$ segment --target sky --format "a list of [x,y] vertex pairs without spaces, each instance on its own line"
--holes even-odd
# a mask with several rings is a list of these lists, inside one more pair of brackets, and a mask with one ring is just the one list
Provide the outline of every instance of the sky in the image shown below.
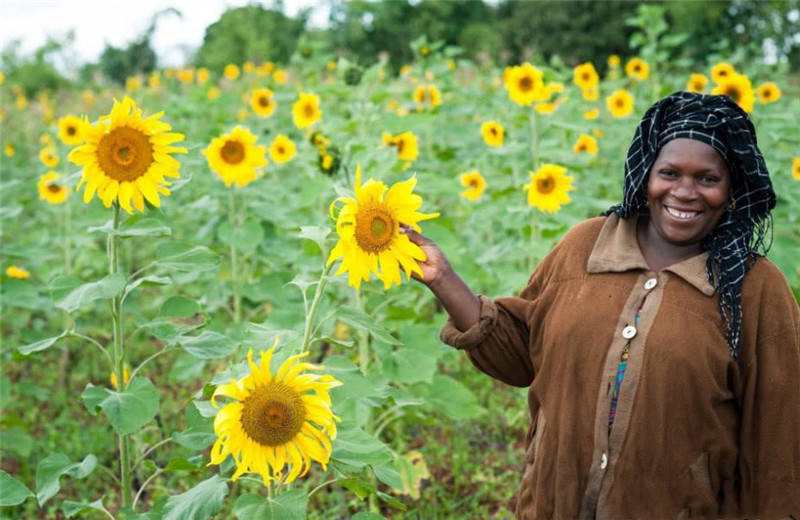
[[[123,47],[141,35],[148,26],[154,13],[174,6],[183,16],[167,15],[160,18],[151,43],[159,58],[159,65],[168,67],[183,65],[188,49],[197,48],[202,42],[205,28],[218,19],[226,9],[258,2],[267,7],[274,5],[272,1],[233,0],[0,0],[0,49],[15,39],[21,41],[21,53],[26,56],[45,43],[48,36],[64,37],[70,28],[75,30],[75,39],[71,48],[73,53],[67,66],[97,60],[107,43],[116,47]],[[285,12],[291,16],[300,10],[321,3],[314,0],[283,0]],[[320,8],[314,10],[310,22],[310,26],[325,26],[329,10]]]

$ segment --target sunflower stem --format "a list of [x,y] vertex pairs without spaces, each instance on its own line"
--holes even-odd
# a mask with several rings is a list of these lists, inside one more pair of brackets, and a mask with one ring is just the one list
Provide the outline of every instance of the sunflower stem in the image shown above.
[[[358,342],[358,349],[359,365],[363,374],[366,375],[368,369],[370,358],[368,334],[365,330],[361,329],[358,332],[359,341]],[[356,300],[357,306],[360,311],[364,312],[364,306],[361,294],[358,290],[356,293]]]
[[[233,300],[234,310],[233,317],[235,323],[240,323],[242,318],[241,307],[241,300],[238,275],[237,251],[232,239],[230,245],[231,267],[231,271],[233,290]],[[229,198],[230,220],[232,227],[238,227],[238,221],[236,211],[235,198],[233,189],[231,189]]]
[[[114,347],[113,351],[114,367],[118,388],[123,392],[127,386],[124,377],[123,317],[121,295],[115,295],[111,300]],[[130,462],[129,435],[119,434],[120,469],[122,502],[123,507],[130,507],[132,503],[132,478]],[[107,250],[109,255],[109,269],[111,274],[119,273],[119,236],[116,232],[120,225],[120,207],[118,203],[113,204],[113,228],[114,232],[108,236]]]
[[537,119],[535,110],[531,109],[529,112],[529,116],[530,136],[529,140],[532,169],[537,170],[539,165],[538,148],[538,142]]
[[316,286],[314,297],[312,301],[311,306],[307,313],[306,318],[305,327],[302,345],[301,352],[307,351],[310,345],[315,316],[323,293],[328,280],[327,275],[331,268],[332,264],[326,264],[323,268],[318,282]]

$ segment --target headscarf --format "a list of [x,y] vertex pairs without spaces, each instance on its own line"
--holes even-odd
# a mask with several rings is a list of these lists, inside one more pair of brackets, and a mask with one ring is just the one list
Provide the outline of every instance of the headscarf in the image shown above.
[[[626,157],[623,202],[608,209],[604,214],[616,213],[623,218],[630,218],[647,212],[647,187],[650,170],[661,148],[668,142],[677,138],[687,138],[701,141],[712,147],[723,157],[730,171],[731,185],[731,203],[714,230],[703,239],[702,248],[709,253],[707,264],[707,279],[718,289],[720,314],[727,328],[729,347],[733,357],[737,359],[741,336],[741,292],[744,275],[759,256],[758,250],[767,251],[771,244],[772,221],[769,212],[775,207],[776,199],[764,159],[757,145],[755,129],[747,115],[731,98],[721,95],[708,95],[685,92],[676,92],[657,102],[647,111],[638,126]],[[769,234],[769,243],[765,242]]]

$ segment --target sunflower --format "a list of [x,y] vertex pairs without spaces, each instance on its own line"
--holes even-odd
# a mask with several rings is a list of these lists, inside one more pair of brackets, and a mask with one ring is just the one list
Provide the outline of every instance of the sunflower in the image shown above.
[[288,81],[288,74],[286,70],[282,69],[278,69],[273,72],[273,78],[276,83],[280,85],[285,85]]
[[703,93],[708,83],[708,79],[705,75],[697,73],[691,74],[686,86],[686,90],[690,92]]
[[495,121],[485,121],[480,128],[480,132],[483,139],[486,144],[491,147],[499,147],[503,145],[505,131],[503,126],[499,123]]
[[142,79],[138,76],[131,76],[126,79],[126,90],[130,92],[136,91],[141,88],[142,84]]
[[460,174],[460,183],[468,189],[461,192],[461,196],[471,201],[476,201],[481,197],[487,185],[485,180],[481,175],[477,169]]
[[193,83],[194,81],[195,74],[193,69],[179,69],[176,74],[177,77],[182,83],[187,84]]
[[292,106],[292,112],[294,124],[301,129],[307,128],[321,118],[322,112],[320,108],[320,99],[318,95],[311,93],[300,93],[298,99]]
[[382,139],[385,145],[386,144],[397,148],[397,155],[399,160],[413,161],[418,158],[418,140],[416,135],[409,131],[393,136],[385,132],[382,135]]
[[735,101],[741,108],[747,112],[752,112],[755,99],[754,93],[749,79],[744,75],[733,73],[731,75],[720,80],[717,86],[712,90],[711,94],[716,95],[726,95]]
[[582,96],[584,100],[590,101],[594,101],[598,99],[599,95],[599,90],[596,86],[592,88],[582,89]]
[[229,384],[217,386],[212,397],[212,404],[216,407],[216,398],[222,395],[234,400],[219,410],[214,421],[214,429],[217,439],[212,448],[210,465],[221,465],[230,453],[237,467],[232,477],[234,481],[246,473],[258,473],[266,486],[272,479],[281,480],[285,466],[290,466],[285,482],[289,483],[308,472],[314,459],[326,469],[331,453],[331,441],[337,434],[335,421],[341,420],[332,413],[329,390],[343,384],[331,376],[308,372],[323,370],[321,366],[297,361],[309,355],[309,352],[291,356],[274,373],[270,365],[277,342],[266,352],[261,352],[259,362],[254,363],[252,348],[248,353],[249,373],[239,380],[231,379]]
[[413,97],[414,101],[418,104],[424,104],[427,97],[427,90],[425,86],[421,85],[414,90]]
[[4,152],[6,156],[11,157],[15,154],[15,150],[14,146],[10,143],[6,143],[4,148]]
[[359,290],[362,281],[369,281],[371,272],[383,281],[386,290],[393,284],[401,284],[400,266],[410,278],[412,272],[422,277],[422,272],[417,262],[426,260],[426,254],[399,231],[400,223],[409,226],[418,232],[422,231],[417,222],[437,217],[438,213],[424,214],[417,211],[423,203],[421,196],[411,193],[417,181],[416,176],[388,187],[382,182],[370,179],[362,187],[360,166],[356,166],[355,198],[339,197],[330,206],[332,217],[336,201],[345,203],[339,211],[336,226],[340,238],[327,260],[328,265],[342,257],[342,262],[336,274],[348,272],[348,283]]
[[255,68],[255,64],[251,61],[247,61],[243,64],[242,68],[244,72],[249,74],[254,72]]
[[[118,383],[116,373],[112,371],[110,374],[109,381],[112,387],[116,390],[118,390]],[[130,380],[130,372],[128,366],[124,366],[123,372],[123,376],[124,384],[127,385]]]
[[711,76],[712,80],[716,83],[720,83],[724,79],[728,78],[736,73],[735,69],[730,63],[721,62],[714,65],[711,70]]
[[441,93],[435,85],[420,85],[415,90],[413,95],[414,101],[418,104],[425,104],[427,100],[431,106],[441,106]]
[[208,89],[207,96],[208,100],[214,100],[220,97],[221,93],[220,89],[215,86],[213,86]]
[[65,203],[69,193],[69,189],[65,186],[57,182],[56,182],[61,176],[55,172],[51,171],[41,177],[37,184],[40,197],[40,199],[45,200],[51,204],[56,205]]
[[583,115],[584,119],[591,120],[596,119],[599,115],[599,109],[595,108],[584,112]]
[[210,168],[222,179],[227,187],[234,183],[241,188],[256,179],[256,168],[268,165],[265,155],[266,151],[264,147],[255,144],[257,139],[249,130],[238,125],[229,133],[213,139],[207,148],[201,152],[206,156]]
[[83,140],[83,126],[85,122],[78,117],[73,115],[68,115],[59,119],[58,122],[59,129],[58,136],[65,144],[73,146],[80,144]]
[[542,100],[544,92],[544,84],[542,78],[542,72],[527,62],[522,65],[512,67],[508,73],[505,86],[508,91],[511,100],[522,106],[529,106],[533,101]]
[[161,87],[161,77],[159,72],[155,71],[148,76],[148,84],[152,89],[157,89]]
[[582,133],[576,142],[573,146],[573,152],[576,154],[582,153],[595,154],[598,152],[598,147],[597,142],[595,138],[587,134]]
[[40,150],[39,157],[41,161],[46,167],[50,168],[54,168],[59,164],[60,160],[56,152],[55,147],[51,145],[47,145]]
[[22,279],[26,279],[30,277],[30,273],[26,270],[13,265],[10,265],[6,270],[6,275],[11,278]]
[[255,71],[257,75],[261,77],[269,75],[274,71],[275,65],[272,61],[267,61],[258,66]]
[[226,79],[233,80],[237,79],[240,75],[240,71],[239,67],[235,64],[227,64],[224,68],[223,74]]
[[590,61],[576,66],[573,70],[573,82],[582,90],[594,89],[598,86],[599,77],[592,63]]
[[530,172],[531,178],[530,184],[524,185],[523,189],[528,192],[527,197],[528,205],[537,207],[540,211],[554,213],[559,210],[562,205],[571,202],[567,192],[572,190],[572,177],[565,175],[566,168],[553,164],[544,164],[535,172]]
[[208,80],[210,74],[208,68],[202,67],[197,69],[196,76],[196,80],[198,84],[205,84]]
[[781,95],[781,91],[777,85],[773,82],[769,82],[760,85],[757,87],[756,92],[760,101],[765,104],[771,103],[776,101],[780,99]]
[[618,68],[620,66],[621,60],[619,56],[615,54],[609,56],[607,60],[607,64],[609,68],[614,69]]
[[626,90],[622,89],[616,91],[610,96],[606,98],[606,106],[615,118],[622,118],[627,116],[632,112],[634,101],[633,96]]
[[261,117],[268,117],[272,115],[276,107],[273,91],[267,88],[262,88],[258,89],[255,89],[252,94],[250,100],[250,104],[254,112]]
[[793,178],[797,180],[800,180],[800,157],[794,157],[793,159],[792,174]]
[[328,148],[320,148],[318,156],[318,166],[321,172],[327,175],[334,175],[339,168],[341,163],[340,153],[337,147],[332,146]]
[[275,163],[284,163],[289,161],[296,155],[296,147],[293,141],[283,134],[279,134],[270,145],[269,152],[270,156]]
[[559,104],[558,102],[551,102],[549,103],[537,103],[534,107],[537,113],[546,115],[551,114],[558,108]]
[[649,65],[645,61],[638,57],[634,57],[628,61],[625,67],[625,71],[627,76],[637,80],[644,80],[648,78],[649,74]]
[[84,168],[77,190],[86,182],[83,201],[89,203],[96,192],[107,209],[116,200],[128,213],[132,213],[131,200],[138,211],[144,212],[144,199],[156,207],[160,206],[159,194],[170,195],[167,186],[171,184],[164,177],[178,178],[180,163],[169,154],[187,152],[185,148],[170,146],[185,138],[182,134],[170,132],[171,127],[160,119],[163,111],[143,119],[142,112],[130,98],[126,97],[120,102],[115,100],[111,113],[100,118],[95,125],[85,125],[85,142],[70,152],[68,160]]
[[16,106],[19,110],[23,110],[27,108],[28,104],[28,102],[27,98],[23,95],[18,95],[16,99]]

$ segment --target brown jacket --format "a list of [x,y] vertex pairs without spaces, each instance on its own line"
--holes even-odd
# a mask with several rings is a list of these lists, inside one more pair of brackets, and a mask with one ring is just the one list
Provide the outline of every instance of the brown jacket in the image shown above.
[[[636,242],[635,222],[614,216],[593,218],[573,228],[540,264],[519,297],[490,300],[482,296],[480,323],[461,333],[449,321],[442,331],[442,341],[466,351],[476,368],[510,385],[528,388],[532,421],[516,514],[520,519],[735,518],[759,516],[763,519],[792,516],[800,520],[800,310],[782,273],[768,259],[759,259],[746,276],[742,292],[742,340],[738,362],[730,355],[714,287],[706,280],[706,252],[655,273],[648,268]],[[609,434],[608,415],[618,362],[637,309],[641,304],[640,320],[632,338],[627,370],[621,387],[615,421]]]

